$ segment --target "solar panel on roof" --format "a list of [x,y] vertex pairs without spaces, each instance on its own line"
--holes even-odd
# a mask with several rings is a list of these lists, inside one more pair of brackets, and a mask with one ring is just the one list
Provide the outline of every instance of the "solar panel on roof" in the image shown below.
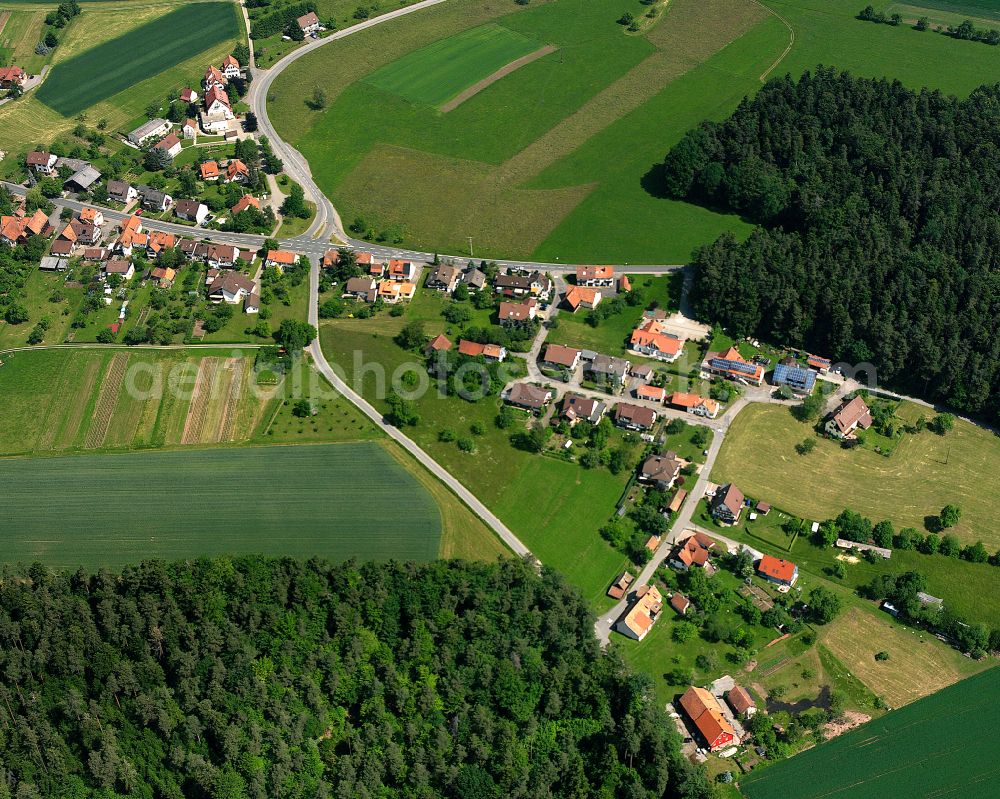
[[758,368],[757,365],[743,362],[720,358],[716,358],[711,360],[711,365],[715,368],[728,370],[750,375],[756,374]]

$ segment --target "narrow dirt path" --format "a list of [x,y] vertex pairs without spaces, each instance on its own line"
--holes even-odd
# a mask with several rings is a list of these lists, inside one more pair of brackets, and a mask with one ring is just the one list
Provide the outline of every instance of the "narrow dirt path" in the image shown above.
[[456,97],[442,105],[439,110],[443,113],[448,113],[492,84],[520,68],[557,50],[555,45],[547,45],[535,51],[513,61],[459,93]]

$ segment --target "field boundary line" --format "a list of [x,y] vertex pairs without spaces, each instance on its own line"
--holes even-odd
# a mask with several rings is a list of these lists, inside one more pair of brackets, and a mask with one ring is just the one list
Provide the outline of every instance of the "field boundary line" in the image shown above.
[[533,52],[515,59],[479,81],[463,90],[456,96],[439,107],[439,111],[444,114],[448,113],[504,77],[521,68],[537,60],[558,50],[557,46],[549,44],[541,47]]
[[125,376],[129,357],[128,353],[119,352],[115,354],[108,365],[91,420],[84,442],[84,447],[89,449],[100,447],[103,443],[109,429]]
[[795,30],[783,16],[773,9],[756,0],[751,0],[756,4],[775,16],[784,24],[789,31],[789,42],[785,49],[773,63],[760,75],[759,80],[762,84],[770,74],[788,54],[795,44]]

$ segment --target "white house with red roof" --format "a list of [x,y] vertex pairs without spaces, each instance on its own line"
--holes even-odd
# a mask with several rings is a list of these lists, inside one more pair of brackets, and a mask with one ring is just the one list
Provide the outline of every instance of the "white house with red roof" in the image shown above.
[[221,71],[224,77],[228,80],[241,77],[241,66],[239,61],[230,53],[223,61],[221,67]]

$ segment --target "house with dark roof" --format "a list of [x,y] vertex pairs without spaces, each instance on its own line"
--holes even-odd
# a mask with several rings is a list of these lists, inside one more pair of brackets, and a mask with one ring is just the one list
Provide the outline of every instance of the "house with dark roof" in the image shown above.
[[515,383],[505,394],[503,398],[510,404],[536,413],[543,409],[554,398],[551,390],[526,383]]
[[641,482],[654,485],[658,490],[667,490],[672,487],[680,473],[681,464],[674,452],[667,452],[661,455],[651,455],[640,464],[638,472],[638,478]]
[[631,363],[627,360],[598,353],[594,359],[586,364],[584,368],[585,377],[597,383],[607,384],[615,388],[623,386],[627,379]]
[[209,211],[208,207],[196,200],[186,199],[181,199],[176,202],[174,209],[175,215],[182,219],[201,225],[206,221]]
[[531,295],[536,297],[542,303],[548,302],[552,294],[552,281],[537,270],[527,275],[515,272],[508,272],[497,276],[494,283],[495,292],[511,296],[520,296]]
[[834,412],[825,425],[826,432],[837,439],[849,439],[855,437],[857,429],[866,430],[872,426],[873,420],[868,407],[859,394],[852,399],[844,401]]
[[138,186],[138,192],[142,207],[147,210],[161,212],[167,210],[173,202],[171,196],[160,190],[147,186]]
[[597,399],[573,393],[568,393],[563,397],[562,408],[562,418],[567,419],[572,427],[579,421],[585,421],[595,425],[600,422],[607,410],[606,404]]
[[710,504],[710,508],[713,518],[718,522],[725,525],[737,524],[744,505],[745,499],[743,494],[735,485],[731,483],[718,488]]
[[49,175],[53,173],[56,167],[57,156],[48,152],[36,151],[27,153],[26,160],[27,167],[38,174]]
[[523,302],[512,302],[502,301],[499,306],[498,313],[498,321],[501,326],[508,327],[517,327],[525,324],[536,318],[538,303],[532,296]]
[[343,297],[360,299],[366,302],[374,302],[376,297],[376,281],[372,278],[355,277],[347,280],[344,287],[343,293]]
[[607,592],[607,596],[620,600],[626,595],[634,579],[633,575],[627,571],[623,571],[611,585]]
[[453,292],[458,285],[461,273],[459,269],[453,266],[444,264],[440,264],[430,271],[425,282],[426,287],[439,291],[447,293]]
[[297,18],[297,24],[306,35],[318,32],[323,28],[316,13],[311,11]]
[[657,419],[657,413],[653,409],[622,402],[615,407],[614,420],[618,426],[635,431],[645,432],[653,428]]
[[109,180],[106,187],[110,199],[123,204],[127,204],[136,198],[138,193],[135,188],[125,181],[117,180]]
[[226,271],[218,276],[209,288],[208,293],[209,298],[213,303],[225,302],[229,304],[236,304],[256,292],[256,284],[251,279],[239,272],[233,271]]

